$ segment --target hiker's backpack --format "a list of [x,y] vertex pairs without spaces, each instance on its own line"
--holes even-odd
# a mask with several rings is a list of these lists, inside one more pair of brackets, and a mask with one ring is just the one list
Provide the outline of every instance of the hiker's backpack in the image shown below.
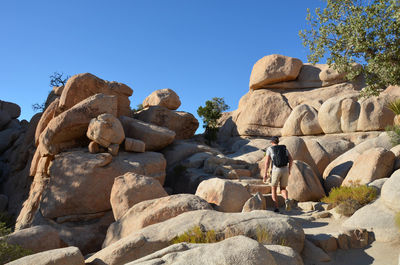
[[279,168],[284,167],[288,165],[289,159],[287,154],[286,147],[285,145],[276,145],[271,147],[274,155],[273,158],[273,164],[277,167]]

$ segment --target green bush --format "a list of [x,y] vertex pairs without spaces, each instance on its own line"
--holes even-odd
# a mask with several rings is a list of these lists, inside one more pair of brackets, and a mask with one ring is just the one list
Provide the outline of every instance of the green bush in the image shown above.
[[197,110],[198,116],[202,117],[204,125],[205,131],[204,135],[209,144],[213,141],[217,140],[217,134],[219,130],[218,121],[222,117],[222,112],[228,110],[229,106],[225,102],[223,98],[214,97],[212,100],[207,100],[205,106],[200,106]]
[[338,212],[342,214],[347,216],[351,216],[355,211],[374,200],[377,196],[377,192],[375,188],[366,186],[367,185],[360,185],[362,186],[342,187],[333,188],[327,197],[322,198],[321,201],[327,203],[333,204],[333,206],[338,206]]

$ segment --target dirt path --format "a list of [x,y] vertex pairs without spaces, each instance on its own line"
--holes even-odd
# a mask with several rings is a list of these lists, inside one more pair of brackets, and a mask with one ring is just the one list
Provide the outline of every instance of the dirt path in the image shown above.
[[[323,262],[317,263],[309,262],[305,262],[305,265],[363,265],[367,265],[371,264],[376,265],[400,265],[399,261],[400,249],[400,242],[396,243],[387,243],[374,241],[364,249],[355,249],[345,250],[339,249],[333,252],[327,253],[331,258],[331,262]],[[331,216],[327,218],[319,218],[315,220],[311,219],[312,214],[317,212],[303,212],[299,210],[292,210],[294,211],[282,213],[292,217],[299,221],[302,225],[306,235],[329,234],[334,234],[339,232],[343,229],[341,225],[347,218],[335,218]]]

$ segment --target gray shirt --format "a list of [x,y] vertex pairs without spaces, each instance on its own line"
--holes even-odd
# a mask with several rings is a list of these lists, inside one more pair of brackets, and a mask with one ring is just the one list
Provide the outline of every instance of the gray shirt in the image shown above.
[[[271,146],[269,147],[268,147],[266,151],[266,155],[270,157],[271,158],[272,170],[273,171],[280,171],[287,170],[288,166],[282,167],[281,168],[277,167],[273,164],[273,161],[274,153],[272,149],[272,146]],[[289,156],[288,150],[286,148],[286,155]]]

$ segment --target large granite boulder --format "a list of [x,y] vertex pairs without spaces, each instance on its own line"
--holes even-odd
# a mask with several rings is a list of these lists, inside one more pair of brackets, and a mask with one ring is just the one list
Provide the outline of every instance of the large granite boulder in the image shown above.
[[381,194],[381,199],[387,208],[388,208],[394,211],[399,212],[400,210],[399,199],[400,201],[400,170],[396,170],[384,184],[382,187]]
[[292,110],[283,96],[279,93],[263,89],[261,90],[250,91],[242,97],[239,103],[239,107],[236,113],[238,116],[235,120],[238,135],[246,136],[259,136],[280,135],[280,131],[288,118]]
[[140,259],[126,265],[145,264],[149,265],[164,264],[182,264],[201,265],[205,264],[210,265],[228,265],[237,264],[260,265],[279,265],[284,263],[276,263],[274,258],[266,247],[254,240],[243,236],[238,236],[229,238],[217,243],[205,244],[195,244],[181,243],[170,246]]
[[198,120],[191,114],[187,112],[179,111],[172,111],[165,107],[159,106],[151,106],[134,114],[134,117],[142,121],[153,124],[170,129],[176,133],[175,139],[188,139],[193,137],[199,125]]
[[26,265],[30,264],[41,265],[56,265],[54,264],[61,265],[84,265],[85,263],[83,255],[77,247],[71,247],[62,248],[58,249],[50,250],[27,256],[11,262],[6,264],[11,265]]
[[86,133],[90,120],[104,113],[108,113],[117,116],[117,98],[114,96],[110,96],[103,94],[96,94],[80,102],[57,116],[50,121],[44,131],[40,134],[39,141],[41,153],[42,155],[49,154],[54,155],[65,149],[75,147],[86,138]]
[[289,198],[300,202],[311,201],[317,201],[324,197],[325,193],[321,183],[319,179],[310,166],[305,163],[301,161],[294,160],[292,166],[289,178],[287,190],[288,190]]
[[254,90],[262,88],[266,85],[280,82],[284,81],[288,81],[296,79],[298,75],[303,64],[301,60],[294,58],[276,54],[272,54],[264,57],[257,61],[253,67],[250,78],[249,88]]
[[281,132],[282,136],[303,135],[315,135],[322,134],[323,132],[319,124],[318,119],[318,112],[312,107],[306,104],[302,104],[295,107],[289,116],[284,125]]
[[380,147],[368,149],[364,152],[355,159],[353,165],[347,174],[341,186],[345,186],[362,185],[367,184],[377,179],[385,178],[389,177],[392,173],[394,164],[395,156],[392,152]]
[[167,88],[165,89],[160,89],[153,92],[142,102],[143,109],[151,106],[159,106],[164,107],[171,110],[174,110],[178,109],[181,104],[179,97],[172,89]]
[[[53,219],[62,218],[63,216],[92,214],[111,210],[110,197],[111,191],[115,178],[128,172],[132,172],[156,178],[160,183],[164,183],[166,162],[162,155],[158,153],[149,152],[137,154],[121,152],[118,156],[113,158],[109,153],[92,154],[82,150],[66,152],[57,155],[44,172],[38,172],[35,176],[34,183],[31,187],[30,195],[25,202],[17,221],[16,225],[17,229],[28,227],[34,218],[36,211],[40,208],[40,213],[46,218]],[[47,163],[46,160],[42,159],[43,163]]]
[[109,226],[103,246],[107,246],[120,239],[147,226],[168,220],[185,212],[200,210],[212,210],[212,207],[204,200],[197,196],[190,194],[178,194],[146,201],[136,204],[128,210],[124,216]]
[[35,226],[17,231],[13,232],[13,233],[6,236],[0,238],[0,240],[5,240],[8,244],[17,245],[21,246],[22,248],[30,250],[36,253],[58,248],[67,247],[66,243],[61,239],[57,230],[50,226],[46,225],[39,226]]
[[196,191],[196,195],[204,199],[208,202],[214,204],[217,211],[228,212],[241,212],[243,207],[246,202],[251,196],[247,189],[242,185],[238,183],[228,180],[217,178],[214,178],[201,182]]
[[162,127],[125,116],[120,116],[120,120],[124,129],[125,135],[126,137],[140,140],[144,142],[146,151],[157,151],[163,149],[174,141],[176,133],[164,127]]
[[379,136],[365,141],[357,145],[351,149],[339,156],[330,163],[325,169],[323,174],[324,184],[326,191],[329,192],[331,188],[340,186],[342,182],[347,175],[349,171],[352,167],[356,159],[363,153],[367,150],[377,147],[381,147],[388,150],[392,147],[392,144],[390,138],[387,133],[381,133]]
[[340,73],[328,65],[326,64],[314,64],[306,63],[302,65],[300,72],[298,76],[295,80],[282,82],[271,84],[264,86],[264,88],[275,89],[295,89],[314,88],[318,88],[331,86],[337,84],[346,82],[345,77],[346,73]]
[[88,125],[88,129],[86,134],[88,138],[104,147],[109,147],[110,144],[121,144],[125,137],[124,130],[120,121],[116,117],[111,114],[105,113],[107,114],[102,114],[97,117],[92,119]]
[[57,115],[57,111],[59,103],[59,99],[56,99],[49,105],[43,113],[38,124],[36,128],[35,135],[35,145],[38,146],[39,144],[39,139],[40,135],[45,129],[50,121]]
[[284,241],[288,246],[299,252],[303,249],[304,240],[305,236],[302,228],[294,219],[281,215],[266,211],[254,211],[247,213],[224,213],[211,210],[200,210],[187,212],[163,222],[152,225],[144,228],[127,236],[104,248],[87,259],[86,262],[95,265],[103,264],[118,265],[127,263],[143,257],[169,246],[172,239],[196,227],[201,227],[203,231],[208,231],[213,230],[218,234],[234,236],[239,235],[254,236],[257,231],[263,231],[270,236],[262,243],[269,244],[279,244]]
[[151,177],[140,175],[132,172],[128,172],[123,175],[115,178],[114,181],[111,192],[110,199],[111,204],[115,220],[121,219],[124,214],[134,205],[143,201],[150,200],[162,197],[168,196],[167,192],[163,188],[159,181]]
[[[128,172],[133,172],[155,178],[161,183],[164,183],[165,173],[165,160],[161,154],[150,152],[137,154],[129,153],[122,153],[113,159],[109,153],[92,154],[82,151],[74,151],[58,154],[51,163],[48,170],[51,181],[44,191],[41,202],[41,212],[45,218],[55,218],[67,215],[78,214],[86,214],[106,211],[111,209],[110,199],[111,191],[115,178]],[[67,170],[64,165],[75,165]]]
[[0,110],[5,112],[12,118],[10,119],[15,119],[19,117],[21,112],[21,108],[17,104],[10,102],[0,100]]
[[130,106],[130,102],[129,97],[132,95],[133,91],[132,89],[124,84],[116,82],[111,82],[103,80],[89,73],[83,73],[72,76],[67,82],[64,88],[60,97],[59,107],[61,111],[67,110],[87,98],[100,93],[107,95],[112,95],[116,96],[117,100],[117,107],[116,111],[115,116],[118,117],[122,115],[130,115],[131,111]]

